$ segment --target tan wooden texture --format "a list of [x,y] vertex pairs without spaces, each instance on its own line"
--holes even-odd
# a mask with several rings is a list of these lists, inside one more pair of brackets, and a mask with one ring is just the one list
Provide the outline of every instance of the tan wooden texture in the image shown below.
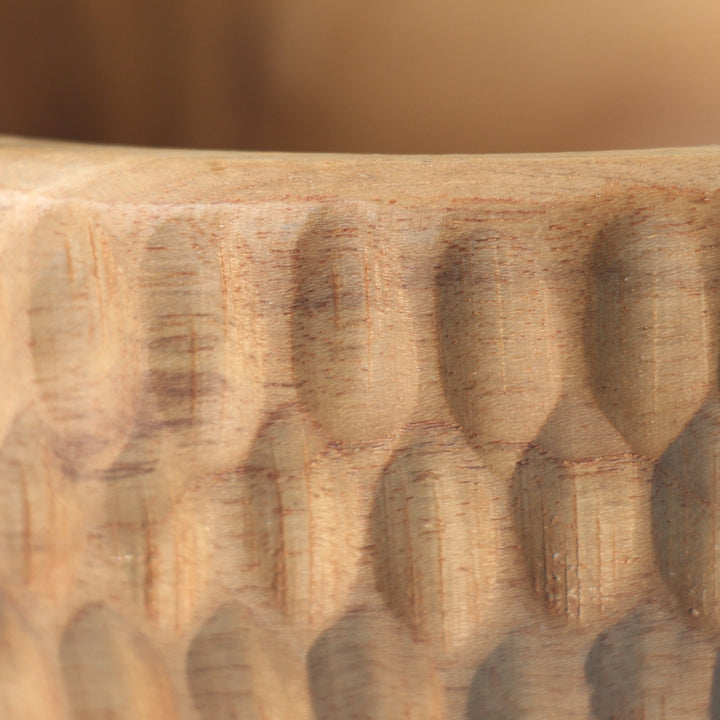
[[720,321],[720,150],[711,148],[593,155],[452,157],[294,156],[143,150],[38,143],[0,139],[0,468],[0,717],[10,720],[453,719],[720,718],[720,543],[720,402],[717,383]]

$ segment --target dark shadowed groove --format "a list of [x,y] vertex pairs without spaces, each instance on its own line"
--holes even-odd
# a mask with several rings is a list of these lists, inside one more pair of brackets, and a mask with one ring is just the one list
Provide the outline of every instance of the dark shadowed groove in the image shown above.
[[116,240],[82,204],[63,203],[44,212],[32,233],[29,270],[31,287],[29,317],[32,358],[41,401],[41,409],[57,435],[56,451],[75,472],[89,472],[104,466],[122,445],[134,419],[131,400],[139,393],[141,375],[136,361],[138,346],[131,333],[128,309],[133,299],[118,268]]
[[658,458],[697,410],[714,381],[717,346],[709,282],[703,269],[705,230],[696,220],[694,207],[679,199],[672,207],[665,204],[661,215],[639,205],[606,224],[597,236],[591,255],[589,298],[585,327],[586,359],[593,391],[602,410],[635,451],[654,459]]
[[548,249],[537,229],[519,217],[515,226],[509,223],[498,227],[479,221],[459,220],[448,227],[444,241],[447,246],[437,278],[437,305],[441,364],[445,394],[456,419],[464,428],[473,444],[485,450],[499,446],[515,446],[518,454],[536,435],[556,401],[560,386],[558,351],[554,339],[557,323],[549,273]]
[[362,720],[386,718],[402,718],[406,720],[434,720],[445,717],[442,683],[424,645],[413,642],[404,630],[385,614],[371,611],[356,611],[346,616],[322,633],[311,648],[307,658],[307,673],[315,720]]
[[592,401],[587,402],[576,396],[564,396],[518,464],[511,483],[518,535],[535,591],[550,613],[558,615],[577,625],[612,622],[628,612],[638,600],[638,588],[646,582],[654,567],[651,548],[650,508],[652,468],[647,461],[633,454],[625,441]]
[[311,719],[310,705],[305,684],[305,673],[301,655],[296,648],[289,646],[288,638],[282,631],[278,617],[274,623],[240,603],[232,602],[220,607],[202,626],[192,641],[187,658],[186,672],[195,707],[203,720],[280,720],[286,718]]
[[386,468],[377,489],[371,519],[373,559],[376,586],[391,611],[409,627],[416,638],[429,642],[439,651],[456,649],[480,633],[495,589],[497,544],[495,481],[467,445],[462,434],[455,426],[419,425],[408,430],[401,439],[401,445]]
[[295,295],[292,332],[294,368],[297,387],[304,404],[333,441],[355,444],[375,441],[393,436],[407,419],[416,402],[418,380],[412,322],[403,284],[400,260],[391,238],[384,235],[381,220],[372,206],[359,203],[324,207],[310,217],[298,241],[294,270]]
[[146,352],[145,394],[141,420],[169,433],[174,457],[181,457],[186,467],[202,466],[204,472],[231,468],[243,457],[253,438],[260,420],[264,398],[262,379],[261,336],[251,263],[246,246],[232,226],[220,233],[212,227],[213,217],[207,217],[204,224],[195,219],[178,218],[166,221],[154,228],[145,243],[139,280]]
[[716,630],[720,627],[720,550],[716,539],[720,530],[720,479],[717,472],[720,467],[720,402],[714,394],[662,455],[655,469],[652,501],[653,536],[657,560],[666,583],[675,593],[685,612]]
[[305,411],[291,405],[282,407],[261,429],[243,469],[243,475],[234,498],[237,503],[233,521],[227,529],[242,536],[227,537],[227,555],[233,558],[233,564],[244,563],[254,581],[273,598],[275,606],[289,619],[305,627],[320,628],[342,611],[357,573],[361,551],[363,520],[359,512],[356,480],[338,450],[329,446],[321,432]]

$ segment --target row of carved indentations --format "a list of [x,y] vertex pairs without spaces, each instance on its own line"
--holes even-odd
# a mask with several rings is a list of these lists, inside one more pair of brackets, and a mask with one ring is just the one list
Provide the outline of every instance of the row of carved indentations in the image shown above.
[[[414,636],[446,651],[461,647],[483,632],[506,595],[496,587],[499,565],[513,561],[508,552],[502,552],[504,516],[514,510],[515,527],[534,587],[550,610],[582,624],[614,621],[655,591],[653,576],[657,556],[665,576],[689,613],[717,625],[715,562],[717,458],[720,453],[719,404],[711,400],[656,464],[628,452],[571,461],[554,452],[552,421],[523,455],[509,483],[500,481],[485,467],[458,428],[425,422],[406,428],[386,465],[380,470],[371,505],[364,504],[357,491],[368,484],[335,446],[324,444],[319,429],[295,407],[286,408],[261,429],[245,468],[219,491],[226,510],[216,514],[219,557],[227,573],[268,591],[283,614],[302,627],[321,628],[345,608],[360,577],[363,559],[370,559],[374,584],[389,608],[411,628]],[[598,449],[614,440],[610,433],[594,438]]]
[[[689,202],[659,218],[639,207],[598,225],[595,237],[582,236],[569,246],[555,226],[543,227],[541,209],[533,220],[468,212],[448,225],[438,239],[441,255],[436,275],[438,335],[431,326],[427,336],[437,342],[445,392],[457,420],[479,444],[531,442],[561,396],[569,378],[582,373],[576,356],[580,352],[596,402],[634,451],[656,459],[697,410],[708,390],[716,385],[717,325],[714,229],[703,226],[695,204]],[[29,260],[32,280],[28,329],[35,375],[46,411],[62,436],[61,445],[82,466],[136,424],[173,428],[174,452],[205,446],[217,465],[237,460],[239,438],[249,443],[263,410],[263,355],[273,351],[259,324],[263,283],[239,223],[212,227],[213,216],[165,219],[150,229],[128,224],[126,238],[84,207],[67,203],[48,210],[33,230]],[[409,417],[418,393],[417,330],[412,324],[406,279],[414,266],[436,262],[432,257],[409,256],[394,236],[387,237],[372,205],[320,210],[309,218],[294,251],[293,297],[272,298],[278,313],[289,312],[295,382],[304,403],[332,440],[354,444],[394,435]],[[121,391],[127,402],[107,402]],[[581,221],[563,232],[581,232]],[[147,237],[137,244],[132,233]]]
[[[433,638],[442,616],[475,618],[493,560],[492,524],[477,509],[486,507],[481,468],[489,448],[506,445],[519,449],[508,465],[492,465],[503,481],[512,474],[518,529],[536,588],[554,610],[576,617],[633,592],[634,580],[644,576],[653,536],[666,578],[693,611],[714,615],[717,439],[714,417],[717,366],[716,233],[706,225],[694,199],[667,204],[662,219],[637,206],[626,206],[588,231],[580,220],[555,230],[543,218],[471,212],[451,217],[439,238],[427,277],[435,292],[434,325],[422,340],[435,343],[445,397],[469,444],[454,438],[446,455],[424,451],[428,438],[399,439],[400,448],[384,477],[372,519],[378,561],[377,583],[391,608]],[[289,429],[261,430],[258,442],[248,453],[265,408],[263,374],[271,350],[259,319],[263,315],[263,290],[241,221],[223,227],[208,225],[211,217],[175,218],[141,229],[128,220],[126,239],[81,205],[59,205],[48,211],[34,229],[28,261],[31,272],[28,377],[35,377],[46,424],[65,471],[80,475],[101,470],[112,480],[107,502],[108,524],[128,530],[119,534],[117,556],[157,559],[138,537],[153,527],[169,533],[165,518],[176,517],[185,479],[248,465],[237,481],[238,494],[249,493],[256,516],[270,521],[227,537],[227,551],[239,554],[238,566],[255,568],[283,605],[311,623],[326,615],[322,599],[312,594],[327,583],[350,588],[360,549],[344,567],[332,561],[337,536],[359,537],[352,478],[347,478],[341,448],[397,436],[410,419],[419,391],[418,330],[409,319],[412,305],[406,281],[413,267],[431,261],[401,252],[393,237],[383,235],[382,217],[372,205],[328,206],[309,218],[293,250],[291,295],[273,299],[286,314],[294,384],[312,419],[291,420]],[[163,605],[151,582],[159,568],[145,566],[137,581],[149,609]],[[265,458],[263,431],[291,437],[279,458],[275,449]],[[447,551],[437,573],[414,578],[411,568]],[[320,439],[310,444],[291,423],[317,423]],[[419,550],[391,528],[417,525]],[[257,548],[247,556],[238,536],[259,537]],[[688,476],[684,457],[696,452],[699,474]],[[466,535],[480,557],[462,558],[462,538]],[[15,406],[4,427],[14,429],[24,414]],[[270,492],[270,477],[287,496]],[[655,475],[655,495],[651,506],[649,479]]]
[[179,468],[114,464],[108,472],[101,512],[86,507],[83,519],[76,487],[65,478],[53,455],[38,440],[42,430],[31,414],[18,418],[0,451],[3,498],[3,583],[8,586],[28,586],[60,600],[77,575],[80,552],[91,536],[110,568],[108,589],[119,602],[128,602],[161,627],[184,628],[195,615],[198,601],[214,587],[254,590],[300,630],[318,632],[346,610],[356,587],[365,592],[361,570],[369,566],[374,586],[392,612],[407,625],[415,638],[431,644],[440,654],[475,644],[504,610],[508,595],[496,585],[503,563],[512,562],[512,552],[501,553],[503,516],[514,504],[516,529],[535,589],[551,611],[583,624],[613,622],[655,590],[650,582],[656,554],[666,579],[689,614],[717,627],[717,479],[720,403],[711,400],[654,466],[632,454],[568,462],[552,452],[552,422],[523,456],[508,486],[488,472],[459,429],[439,423],[408,426],[377,480],[370,478],[374,493],[368,505],[358,494],[368,482],[323,435],[307,414],[290,405],[262,427],[244,466],[230,476],[200,484],[201,492],[185,486],[189,477]]
[[[0,712],[5,720],[105,720],[178,719],[183,698],[176,683],[186,681],[193,707],[202,720],[249,718],[261,720],[357,718],[431,720],[448,717],[447,690],[439,668],[425,645],[415,641],[385,613],[365,609],[346,615],[319,636],[306,655],[296,647],[280,619],[233,601],[221,606],[201,625],[183,653],[185,680],[173,677],[158,648],[122,616],[102,604],[86,606],[70,620],[60,639],[57,661],[51,645],[42,641],[12,600],[0,595]],[[504,637],[466,676],[463,706],[453,717],[477,720],[484,717],[542,719],[560,713],[568,717],[620,718],[659,717],[717,718],[720,710],[719,664],[712,644],[696,640],[683,625],[664,613],[641,607],[592,640],[566,636],[556,628],[522,627]]]

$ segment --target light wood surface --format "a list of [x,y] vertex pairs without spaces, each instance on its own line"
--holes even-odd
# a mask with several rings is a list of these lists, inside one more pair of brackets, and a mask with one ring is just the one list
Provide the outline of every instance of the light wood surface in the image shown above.
[[0,367],[5,381],[0,402],[0,717],[15,720],[437,719],[720,718],[720,543],[720,401],[717,382],[720,324],[720,148],[547,156],[407,157],[207,153],[51,144],[0,138]]

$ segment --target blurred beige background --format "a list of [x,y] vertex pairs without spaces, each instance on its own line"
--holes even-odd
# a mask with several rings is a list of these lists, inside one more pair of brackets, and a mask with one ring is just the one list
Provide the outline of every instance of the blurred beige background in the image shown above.
[[240,149],[414,153],[554,151],[720,143],[720,2],[716,0],[241,0],[0,0],[0,132],[104,142]]

